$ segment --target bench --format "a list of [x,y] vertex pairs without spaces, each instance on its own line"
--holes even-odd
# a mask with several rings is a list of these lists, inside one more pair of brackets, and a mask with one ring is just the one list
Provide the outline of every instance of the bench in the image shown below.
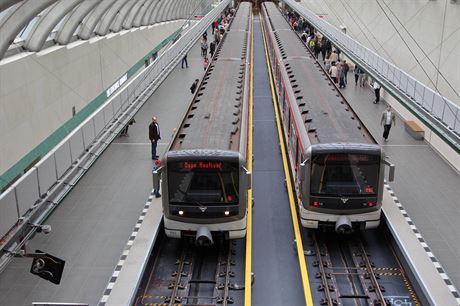
[[423,140],[424,138],[424,130],[414,121],[412,121],[408,120],[410,121],[405,121],[405,130],[415,139],[419,140]]

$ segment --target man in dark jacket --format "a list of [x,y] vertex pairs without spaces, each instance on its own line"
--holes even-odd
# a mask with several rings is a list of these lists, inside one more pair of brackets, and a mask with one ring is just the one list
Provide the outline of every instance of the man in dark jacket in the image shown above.
[[198,80],[197,78],[191,86],[190,89],[192,94],[194,94],[197,88],[199,82],[199,78]]
[[149,138],[151,142],[151,148],[152,160],[156,160],[160,156],[156,155],[156,153],[157,143],[160,138],[161,140],[160,134],[160,130],[159,126],[157,122],[157,118],[156,117],[152,117],[152,121],[150,125],[149,126]]
[[212,59],[215,50],[216,44],[214,41],[210,43],[210,56]]

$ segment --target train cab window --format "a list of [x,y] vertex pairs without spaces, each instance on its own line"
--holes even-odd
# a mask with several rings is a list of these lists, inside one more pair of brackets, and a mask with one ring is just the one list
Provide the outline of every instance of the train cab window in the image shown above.
[[183,161],[168,163],[167,170],[169,199],[171,203],[180,204],[178,203],[215,205],[224,204],[238,204],[239,200],[239,171],[238,163],[234,163],[210,161]]
[[378,185],[380,165],[380,155],[358,154],[350,154],[334,153],[332,154],[321,154],[313,155],[312,159],[310,183],[310,191],[312,195],[347,196],[375,196],[378,189]]

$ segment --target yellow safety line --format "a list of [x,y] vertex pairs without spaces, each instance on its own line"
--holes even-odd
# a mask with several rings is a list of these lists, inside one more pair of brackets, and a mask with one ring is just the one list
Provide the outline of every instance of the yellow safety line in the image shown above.
[[[246,234],[246,250],[245,273],[245,285],[244,306],[251,306],[252,298],[252,185],[247,194],[248,196],[247,231]],[[247,163],[248,169],[253,176],[252,170],[253,140],[253,60],[254,52],[253,19],[253,15],[251,15],[251,44],[250,67],[250,86],[249,109],[248,136],[248,146]]]
[[300,269],[303,286],[306,305],[313,306],[313,302],[309,280],[301,236],[299,227],[294,194],[292,187],[287,158],[284,142],[284,138],[281,126],[280,118],[277,104],[277,100],[274,87],[270,63],[263,27],[262,18],[261,21],[261,25],[264,44],[266,61],[269,75],[272,98],[276,118],[278,134],[281,144],[281,149],[283,164],[288,192],[292,220],[295,236]]

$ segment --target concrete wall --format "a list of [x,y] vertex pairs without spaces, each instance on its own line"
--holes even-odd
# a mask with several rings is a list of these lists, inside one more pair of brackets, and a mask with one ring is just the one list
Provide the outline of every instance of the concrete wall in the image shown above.
[[96,37],[86,41],[78,41],[66,46],[59,46],[48,48],[38,53],[29,52],[6,58],[0,62],[0,174],[3,173],[72,117],[72,107],[75,106],[77,112],[103,92],[138,61],[182,25],[184,21],[178,20],[155,25],[128,30],[102,37]]
[[[460,0],[455,4],[448,0],[400,0],[396,1],[344,0],[301,0],[301,4],[316,13],[324,16],[325,20],[338,27],[342,25],[346,26],[349,35],[407,72],[423,83],[434,89],[435,84],[441,93],[455,103],[460,105],[460,29],[459,25],[460,17]],[[411,38],[412,36],[424,52],[422,52]],[[409,49],[415,54],[420,64],[415,59]],[[422,67],[426,70],[428,76],[423,72]],[[440,70],[441,74],[437,72],[436,67]],[[409,35],[404,28],[408,29]],[[424,54],[428,54],[428,59]]]

